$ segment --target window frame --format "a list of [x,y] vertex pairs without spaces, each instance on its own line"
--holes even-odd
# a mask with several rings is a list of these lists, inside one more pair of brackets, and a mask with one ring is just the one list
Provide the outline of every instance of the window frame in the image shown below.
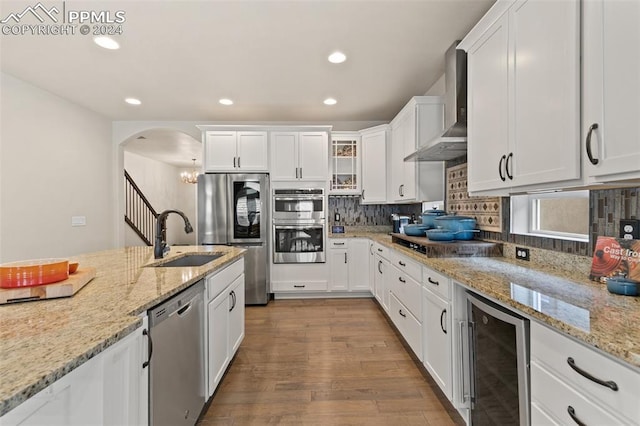
[[585,242],[589,242],[589,234],[580,234],[563,232],[539,230],[539,200],[544,199],[575,198],[589,198],[589,190],[582,190],[580,191],[558,192],[532,193],[512,196],[510,201],[511,207],[511,233],[514,234],[534,236],[545,238]]

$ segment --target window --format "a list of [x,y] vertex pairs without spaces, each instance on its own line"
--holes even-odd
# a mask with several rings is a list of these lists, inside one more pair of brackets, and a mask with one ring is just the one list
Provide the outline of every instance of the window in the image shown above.
[[589,191],[576,191],[570,192],[543,193],[511,196],[511,232],[515,234],[532,235],[549,238],[583,241],[589,241]]

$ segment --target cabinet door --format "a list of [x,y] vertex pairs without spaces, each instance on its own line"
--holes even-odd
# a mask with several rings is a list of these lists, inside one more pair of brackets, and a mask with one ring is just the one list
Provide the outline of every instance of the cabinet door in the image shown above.
[[256,132],[240,131],[237,135],[237,169],[244,171],[268,171],[268,153],[267,132]]
[[390,166],[391,180],[391,187],[388,194],[389,201],[392,202],[403,201],[402,194],[405,176],[404,171],[404,161],[403,161],[405,130],[404,123],[405,118],[400,121],[395,123],[391,130],[391,139],[390,144],[391,162]]
[[348,282],[349,274],[348,257],[348,249],[330,249],[328,252],[330,267],[330,271],[331,277],[329,286],[331,291],[347,291],[349,287]]
[[298,132],[273,132],[271,135],[271,146],[270,171],[272,180],[294,180],[298,178]]
[[366,291],[370,290],[369,271],[369,254],[370,242],[366,239],[353,239],[349,241],[348,256],[349,291]]
[[208,352],[209,356],[208,371],[208,391],[210,397],[213,394],[223,375],[229,360],[228,341],[229,343],[229,315],[230,301],[228,292],[224,291],[208,304],[208,319],[209,323],[208,334]]
[[103,385],[104,401],[103,421],[105,425],[141,425],[148,424],[148,369],[142,367],[144,361],[144,346],[148,343],[142,330],[148,330],[146,326],[140,328],[108,349],[101,355],[104,359],[103,363],[104,375]]
[[245,317],[245,297],[244,274],[234,280],[230,287],[229,296],[230,294],[229,319],[229,359],[233,358],[243,339],[245,334],[245,325],[244,321]]
[[[581,172],[579,133],[580,125],[580,1],[552,1],[520,0],[510,10],[509,29],[513,47],[513,72],[509,90],[513,95],[513,120],[512,147],[507,154],[509,169],[507,173],[513,177],[512,186],[539,184],[580,178]],[[544,31],[540,27],[540,22],[544,22]]]
[[299,157],[300,179],[308,181],[326,181],[328,177],[328,136],[326,132],[305,132],[300,134],[299,139]]
[[452,400],[451,359],[451,310],[448,302],[444,300],[427,290],[423,288],[423,329],[424,365],[449,400]]
[[416,136],[417,128],[416,121],[417,107],[409,112],[402,124],[403,132],[403,150],[400,156],[400,165],[403,174],[403,178],[401,192],[401,200],[405,201],[416,200],[416,161],[405,162],[403,158],[412,153],[416,150]]
[[381,257],[381,256],[377,254],[373,257],[375,257],[375,265],[374,288],[374,293],[376,298],[386,311],[388,311],[388,299],[385,303],[384,296],[386,286],[385,279],[385,269],[388,268],[388,262]]
[[237,153],[236,150],[236,139],[237,133],[234,131],[207,131],[205,137],[205,159],[204,164],[206,172],[227,171],[235,171]]
[[507,187],[504,166],[509,148],[508,121],[509,117],[508,88],[509,53],[508,44],[508,14],[504,13],[468,51],[468,190],[470,192]]
[[361,204],[378,204],[386,202],[386,188],[387,184],[386,167],[386,154],[387,130],[381,130],[374,133],[362,134],[361,147],[362,157],[361,182],[362,186],[361,199]]
[[595,181],[602,182],[630,178],[640,178],[640,95],[640,56],[637,51],[640,44],[640,3],[636,0],[595,0],[582,2],[584,17],[583,73],[584,83],[583,101],[584,111],[582,130],[585,144],[589,128],[595,123],[598,127],[591,136],[591,150],[595,165],[588,158],[585,146],[583,146],[583,157],[587,175],[593,177]]

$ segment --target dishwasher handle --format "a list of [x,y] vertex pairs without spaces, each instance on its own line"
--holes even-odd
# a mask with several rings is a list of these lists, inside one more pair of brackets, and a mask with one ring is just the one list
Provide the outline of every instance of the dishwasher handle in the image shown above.
[[144,329],[141,333],[148,338],[148,357],[147,361],[143,362],[142,367],[143,368],[149,367],[153,351],[153,344],[151,336],[148,330]]

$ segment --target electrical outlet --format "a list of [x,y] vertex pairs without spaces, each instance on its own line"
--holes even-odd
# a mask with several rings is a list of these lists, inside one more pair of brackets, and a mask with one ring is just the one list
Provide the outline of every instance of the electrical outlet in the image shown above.
[[634,219],[620,219],[620,238],[627,239],[640,239],[640,220]]
[[529,249],[527,248],[516,247],[516,259],[528,261],[530,261],[530,256]]

